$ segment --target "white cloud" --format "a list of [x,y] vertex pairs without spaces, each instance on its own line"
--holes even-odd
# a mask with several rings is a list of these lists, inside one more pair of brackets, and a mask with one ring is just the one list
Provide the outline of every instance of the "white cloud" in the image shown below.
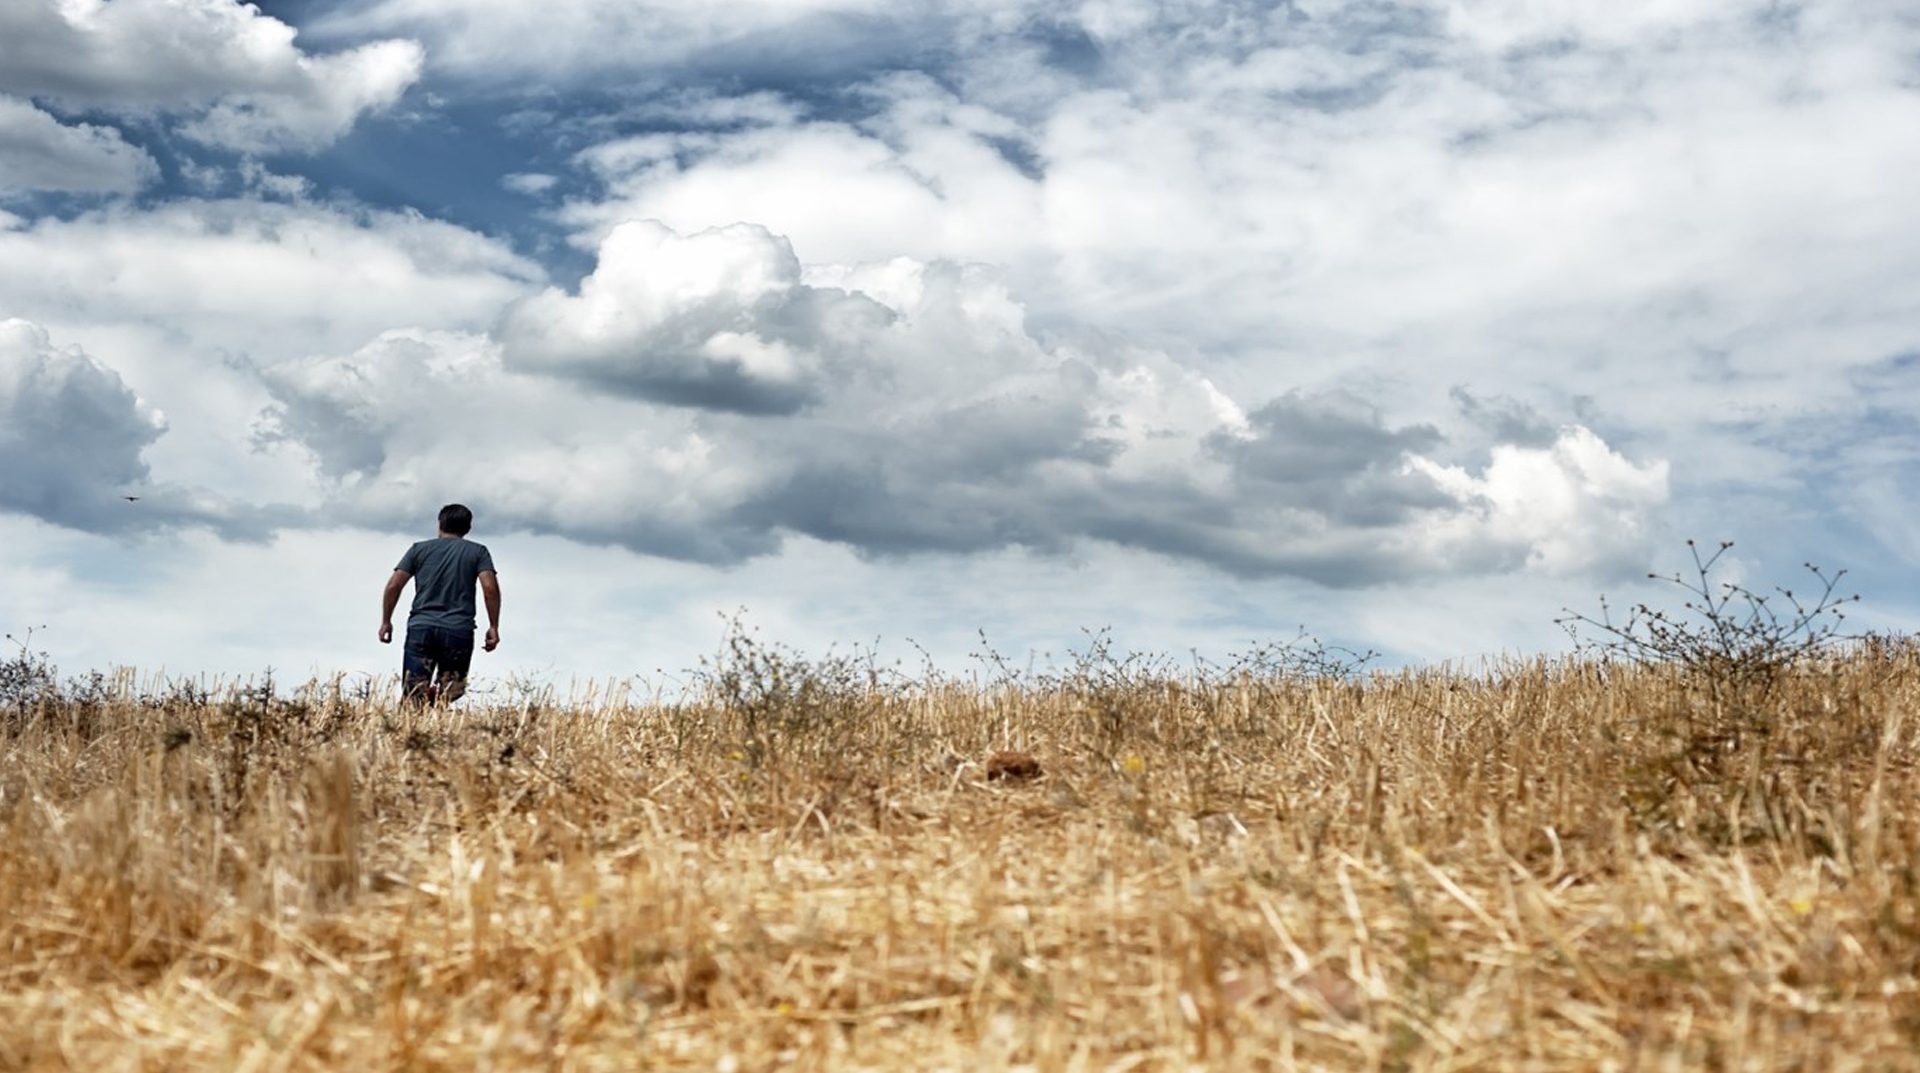
[[311,180],[301,176],[277,173],[265,167],[255,160],[246,159],[236,169],[240,179],[247,189],[267,197],[296,201],[304,199],[312,194],[314,185]]
[[88,194],[132,194],[153,181],[159,174],[158,165],[144,149],[126,143],[117,130],[86,124],[67,125],[23,100],[0,94],[0,198],[35,191],[52,191]]
[[[1408,8],[1400,25],[1368,5],[1319,5],[1317,20],[1256,13],[1257,5],[1087,9],[1079,16],[1100,53],[1098,74],[1070,77],[1045,51],[973,26],[945,80],[960,96],[913,77],[886,76],[865,85],[875,103],[867,115],[629,137],[584,151],[580,163],[609,188],[602,199],[574,202],[565,218],[593,242],[620,219],[653,217],[685,232],[746,220],[785,234],[822,261],[956,258],[1004,264],[1042,323],[1095,323],[1157,342],[1247,354],[1283,337],[1286,359],[1260,363],[1293,378],[1373,352],[1392,362],[1415,337],[1457,348],[1422,366],[1453,371],[1473,362],[1494,379],[1542,382],[1539,356],[1489,339],[1526,331],[1588,341],[1625,316],[1641,323],[1671,308],[1678,326],[1626,342],[1636,348],[1687,342],[1725,347],[1741,332],[1771,337],[1886,293],[1870,282],[1912,269],[1911,230],[1886,225],[1917,212],[1899,177],[1914,171],[1920,100],[1889,61],[1914,35],[1869,18],[1857,34],[1826,16],[1769,22],[1736,5],[1644,5],[1611,16],[1590,5],[1560,5],[1553,16],[1597,43],[1512,54],[1446,23],[1444,7]],[[1636,358],[1621,354],[1583,363],[1600,384]],[[1780,249],[1820,258],[1816,284]],[[1446,385],[1416,380],[1410,391],[1443,397]],[[1662,47],[1614,47],[1624,37]]]
[[543,279],[540,270],[495,240],[414,214],[240,200],[175,202],[145,211],[122,205],[64,220],[45,218],[0,232],[0,315],[22,316],[48,328],[53,338],[108,360],[130,390],[167,413],[173,428],[144,455],[161,482],[215,489],[232,502],[262,504],[308,498],[304,459],[254,450],[250,423],[271,400],[257,371],[317,354],[350,352],[398,323],[434,329],[482,330]]
[[136,117],[167,113],[191,117],[183,132],[196,140],[248,152],[315,149],[334,141],[362,115],[389,107],[420,74],[424,53],[415,42],[395,40],[370,43],[342,53],[314,57],[295,46],[295,29],[247,4],[213,0],[16,0],[0,7],[0,90],[75,110],[95,110]]
[[[1920,339],[1920,308],[1896,281],[1920,275],[1920,211],[1904,178],[1920,169],[1920,102],[1909,63],[1920,34],[1871,4],[1764,14],[1740,4],[1473,10],[1491,22],[1455,26],[1442,5],[1205,5],[1100,5],[1066,17],[1066,46],[984,16],[954,31],[956,57],[939,82],[887,75],[864,85],[866,108],[606,141],[577,158],[605,194],[572,202],[563,217],[589,245],[626,217],[657,217],[684,233],[745,220],[760,223],[822,262],[978,260],[998,264],[1042,333],[1069,340],[1095,326],[1126,345],[1169,353],[1248,409],[1292,391],[1364,394],[1389,430],[1431,424],[1444,438],[1429,454],[1460,505],[1405,525],[1298,544],[1298,570],[1358,578],[1371,562],[1462,563],[1464,568],[1627,572],[1675,535],[1732,536],[1814,489],[1855,488],[1844,510],[1894,540],[1909,524],[1852,475],[1828,479],[1824,451],[1858,451],[1800,430],[1862,406],[1853,378]],[[1566,442],[1505,442],[1464,420],[1451,395],[1456,387],[1511,396],[1552,426],[1577,422],[1650,481],[1665,463],[1663,490],[1591,479]],[[1219,513],[1212,528],[1174,520],[1119,528],[1115,537],[1271,570],[1296,523],[1245,510]],[[1397,504],[1406,489],[1335,483],[1324,495]],[[1205,513],[1156,486],[1173,518]],[[1190,444],[1159,439],[1172,465],[1194,457]],[[1191,470],[1200,482],[1233,480],[1205,458]],[[1108,464],[1116,470],[1139,464],[1133,447]]]
[[800,282],[800,265],[785,240],[753,225],[736,225],[683,237],[654,221],[617,226],[601,245],[599,267],[581,283],[578,297],[552,288],[518,305],[504,320],[501,334],[509,362],[520,368],[561,372],[614,391],[664,402],[746,412],[790,412],[814,401],[836,352],[891,316],[885,308],[863,297],[808,286]]
[[829,54],[860,49],[896,7],[881,0],[553,0],[535,6],[513,0],[378,0],[333,14],[323,24],[333,33],[398,33],[421,38],[431,44],[435,63],[467,77],[514,78],[571,84],[619,70],[652,70],[697,60],[711,53],[788,54],[797,47]]
[[106,325],[155,322],[230,354],[245,354],[260,362],[351,348],[396,324],[436,328],[483,327],[542,277],[538,267],[517,256],[501,242],[418,214],[232,200],[172,202],[148,211],[119,207],[89,212],[68,220],[45,218],[0,235],[0,293],[6,294],[7,311],[46,323]]
[[1483,503],[1483,509],[1440,531],[1441,544],[1458,543],[1474,553],[1489,542],[1525,549],[1527,565],[1558,574],[1589,572],[1628,575],[1654,553],[1648,519],[1669,497],[1669,465],[1663,460],[1640,466],[1617,454],[1589,429],[1576,426],[1564,429],[1550,446],[1541,448],[1513,445],[1496,446],[1484,471],[1478,476],[1416,456],[1409,463],[1463,503]]
[[761,224],[789,237],[824,262],[853,263],[905,256],[1015,264],[1047,255],[1041,188],[1011,156],[1022,139],[1012,121],[980,108],[966,106],[922,79],[903,76],[884,85],[894,103],[866,129],[849,123],[821,121],[759,125],[730,133],[650,134],[601,143],[581,154],[578,163],[608,186],[601,198],[571,202],[560,218],[595,240],[623,219],[654,218],[687,232],[743,221]]
[[[396,331],[346,357],[317,357],[265,371],[274,399],[264,436],[309,451],[339,519],[395,525],[427,499],[481,496],[497,524],[716,564],[773,554],[788,537],[804,536],[883,556],[1028,548],[1061,554],[1088,540],[1135,547],[1249,576],[1296,575],[1335,585],[1362,585],[1450,570],[1510,569],[1528,561],[1554,572],[1613,567],[1645,548],[1638,518],[1664,501],[1664,477],[1622,460],[1589,432],[1556,445],[1563,482],[1550,496],[1519,453],[1497,451],[1481,477],[1422,462],[1441,437],[1431,427],[1391,427],[1376,408],[1348,396],[1290,394],[1248,410],[1162,353],[1100,342],[1044,343],[1027,332],[1022,309],[991,270],[948,263],[802,267],[784,239],[745,224],[684,237],[653,222],[615,228],[577,296],[551,289],[520,304],[503,321],[500,338]],[[1604,512],[1619,520],[1570,546],[1557,527]]]
[[745,460],[727,457],[691,415],[582,394],[566,383],[515,373],[502,364],[498,346],[482,335],[396,330],[343,357],[315,357],[264,371],[276,403],[263,419],[262,442],[297,445],[312,456],[329,502],[328,516],[347,522],[404,528],[426,502],[464,501],[491,517],[493,527],[562,533],[589,543],[617,543],[685,560],[734,561],[772,546],[765,535],[727,526],[725,512],[755,475],[739,471]]
[[512,192],[531,197],[538,197],[545,194],[556,186],[559,180],[555,175],[541,173],[514,173],[506,176],[501,180],[502,187]]
[[181,127],[184,134],[193,140],[246,152],[313,151],[336,141],[363,115],[381,112],[392,106],[421,73],[424,52],[411,41],[390,41],[365,46],[340,55],[298,59],[286,86],[263,91],[227,93],[218,99],[204,114]]
[[1756,15],[1756,5],[1726,0],[1624,0],[1604,5],[1583,4],[1575,0],[1471,0],[1453,0],[1439,5],[1449,30],[1491,50],[1507,49],[1517,44],[1571,38],[1607,45],[1620,45],[1697,26],[1700,22]]
[[[398,648],[375,642],[378,584],[406,544],[400,538],[336,529],[285,532],[268,541],[237,543],[206,529],[153,530],[148,500],[117,504],[132,521],[128,530],[108,536],[59,529],[16,515],[0,514],[0,538],[10,553],[0,563],[0,622],[16,637],[27,624],[36,627],[34,641],[66,675],[126,666],[141,672],[143,687],[162,693],[169,679],[238,685],[272,671],[279,687],[295,687],[311,676],[346,675],[348,688],[365,683],[357,674],[397,673]],[[263,623],[283,623],[290,608],[299,608],[297,628],[262,628]],[[539,619],[522,592],[523,631]],[[480,661],[480,674],[500,673],[491,661]],[[527,654],[529,636],[508,634]],[[218,594],[218,613],[208,613],[210,594]]]

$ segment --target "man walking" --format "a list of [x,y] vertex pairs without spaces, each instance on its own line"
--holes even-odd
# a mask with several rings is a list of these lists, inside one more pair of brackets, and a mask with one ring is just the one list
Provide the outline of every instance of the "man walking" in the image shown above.
[[484,545],[465,539],[472,525],[472,512],[462,504],[449,504],[438,513],[438,538],[414,543],[401,558],[384,589],[379,640],[383,644],[392,642],[392,617],[408,580],[414,580],[415,592],[409,615],[403,654],[403,684],[405,699],[415,703],[452,702],[464,694],[473,651],[476,626],[475,583],[484,596],[489,622],[483,648],[491,653],[498,645],[501,595],[490,552]]

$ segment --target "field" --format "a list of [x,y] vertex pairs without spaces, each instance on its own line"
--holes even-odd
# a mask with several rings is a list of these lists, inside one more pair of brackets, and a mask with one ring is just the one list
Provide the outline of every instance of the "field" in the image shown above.
[[816,661],[740,644],[684,699],[500,691],[449,710],[411,710],[325,682],[290,691],[144,688],[130,676],[0,712],[0,1070],[1347,1070],[1891,1070],[1920,1068],[1920,646],[1855,643],[1737,690],[1700,667],[1576,660],[1332,675],[1262,666],[1183,673],[1098,656],[1057,675],[905,680],[849,660]]

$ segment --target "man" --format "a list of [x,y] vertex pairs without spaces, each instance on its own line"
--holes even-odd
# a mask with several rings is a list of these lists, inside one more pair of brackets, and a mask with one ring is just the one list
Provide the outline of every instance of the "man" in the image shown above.
[[384,644],[392,642],[392,618],[402,591],[411,578],[416,585],[403,652],[403,686],[406,699],[415,703],[452,702],[464,694],[473,651],[476,626],[475,583],[484,596],[489,622],[483,645],[488,653],[498,648],[501,595],[490,552],[484,545],[465,539],[472,525],[472,512],[461,504],[449,504],[438,513],[438,538],[414,543],[401,558],[384,589],[379,640]]

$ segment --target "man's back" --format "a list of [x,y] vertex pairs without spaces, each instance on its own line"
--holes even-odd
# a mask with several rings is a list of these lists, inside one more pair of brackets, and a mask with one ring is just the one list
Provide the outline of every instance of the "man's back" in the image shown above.
[[476,628],[476,608],[475,587],[480,573],[495,570],[490,553],[484,545],[457,536],[443,536],[411,545],[395,568],[412,575],[415,593],[408,620],[410,626],[418,624],[471,632]]

